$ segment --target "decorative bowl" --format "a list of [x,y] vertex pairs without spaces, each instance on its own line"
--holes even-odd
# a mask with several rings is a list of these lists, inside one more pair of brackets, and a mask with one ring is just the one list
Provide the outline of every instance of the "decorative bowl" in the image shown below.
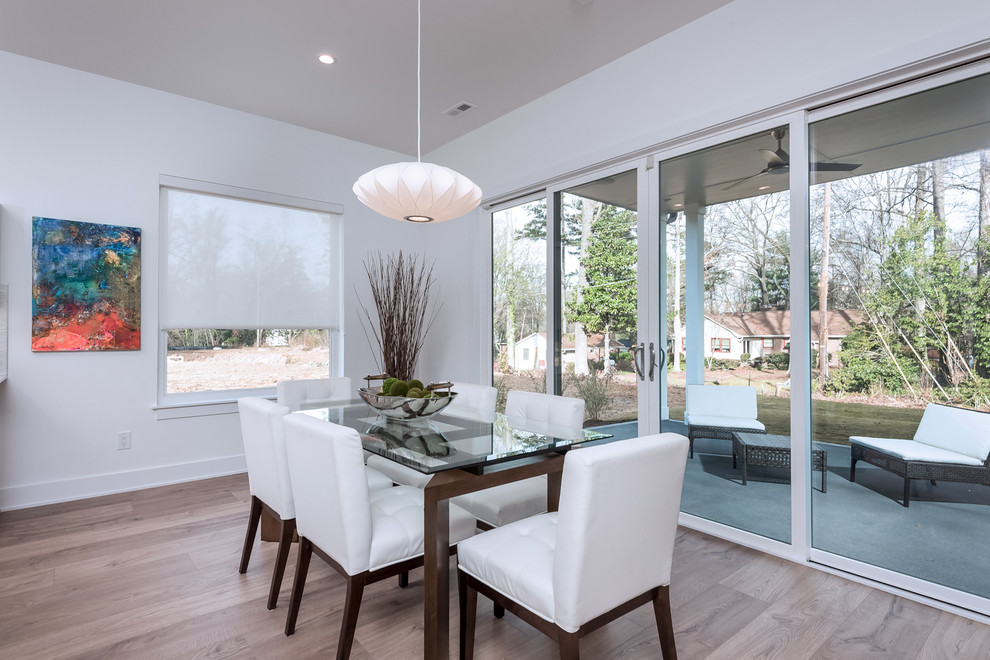
[[399,396],[385,396],[380,394],[381,387],[369,388],[358,388],[359,396],[381,414],[391,419],[404,420],[425,419],[439,412],[452,402],[456,396],[456,392],[450,392],[447,396],[431,398],[414,398]]

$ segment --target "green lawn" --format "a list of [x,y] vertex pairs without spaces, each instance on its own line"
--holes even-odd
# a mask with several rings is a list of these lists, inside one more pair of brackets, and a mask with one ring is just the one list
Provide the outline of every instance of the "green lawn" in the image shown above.
[[[848,445],[848,437],[856,435],[893,438],[912,438],[917,428],[924,410],[822,400],[812,400],[813,441]],[[790,435],[790,398],[758,395],[759,420],[765,424],[769,433]],[[683,419],[684,408],[671,407],[671,417]]]

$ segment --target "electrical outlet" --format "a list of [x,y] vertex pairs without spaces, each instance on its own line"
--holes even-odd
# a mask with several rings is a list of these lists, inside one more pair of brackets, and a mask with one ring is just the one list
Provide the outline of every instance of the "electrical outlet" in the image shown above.
[[126,450],[131,448],[132,435],[130,431],[117,433],[117,450]]

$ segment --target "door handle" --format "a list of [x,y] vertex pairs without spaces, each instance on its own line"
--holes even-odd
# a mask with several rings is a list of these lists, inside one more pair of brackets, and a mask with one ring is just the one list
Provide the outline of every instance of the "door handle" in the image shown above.
[[656,365],[656,353],[654,343],[651,341],[649,345],[650,355],[649,378],[651,382],[654,381],[654,372]]
[[645,380],[644,372],[641,361],[644,356],[644,344],[640,342],[639,346],[633,346],[632,350],[633,352],[633,363],[637,375],[641,381]]

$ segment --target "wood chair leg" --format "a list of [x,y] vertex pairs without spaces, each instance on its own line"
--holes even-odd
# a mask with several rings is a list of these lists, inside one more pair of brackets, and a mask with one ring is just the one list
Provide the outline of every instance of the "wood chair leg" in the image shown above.
[[579,632],[570,633],[558,628],[558,638],[559,652],[561,660],[579,660]]
[[262,511],[262,502],[252,494],[248,525],[241,557],[239,568],[239,573],[243,574],[246,572],[257,533]]
[[280,521],[280,534],[276,560],[273,572],[267,606],[269,610],[275,609],[277,603],[287,561],[296,527],[296,520],[294,518]]
[[312,554],[312,543],[304,537],[300,537],[297,561],[285,630],[285,634],[289,636],[294,633],[304,587]]
[[493,614],[495,618],[500,619],[504,617],[505,613],[504,607],[497,603],[493,603]]
[[469,587],[464,573],[458,570],[458,587],[460,618],[460,647],[459,656],[460,660],[473,660],[474,643],[477,613],[477,591]]
[[348,660],[353,641],[364,588],[367,582],[367,571],[347,578],[347,589],[344,610],[336,656],[337,660]]
[[669,586],[663,586],[657,588],[657,593],[653,601],[654,611],[658,629],[663,660],[676,660],[676,652],[669,594]]
[[409,575],[408,571],[398,574],[398,584],[399,588],[405,589],[409,583]]

